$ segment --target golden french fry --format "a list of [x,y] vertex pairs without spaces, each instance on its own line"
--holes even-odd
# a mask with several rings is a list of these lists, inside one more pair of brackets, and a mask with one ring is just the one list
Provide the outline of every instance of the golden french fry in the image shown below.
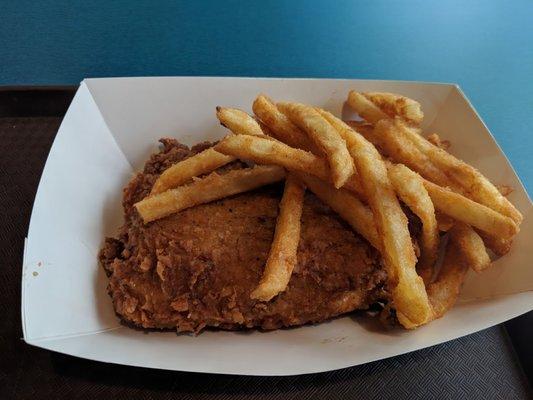
[[238,109],[221,107],[219,105],[216,109],[216,115],[221,124],[236,134],[242,134],[262,137],[266,136],[257,121],[244,111]]
[[289,283],[292,272],[297,262],[297,250],[300,237],[301,217],[302,213],[305,190],[304,186],[293,175],[289,173],[285,183],[284,193],[280,205],[280,209],[277,221],[273,240],[263,275],[257,288],[251,293],[250,298],[262,301],[269,301],[275,296],[284,291]]
[[389,179],[385,163],[376,149],[372,144],[342,121],[326,111],[320,110],[321,114],[339,133],[343,137],[354,160],[370,207],[373,213],[377,229],[383,240],[382,254],[387,268],[389,285],[399,321],[405,328],[413,328],[427,322],[432,317],[432,312],[423,281],[416,273],[416,257],[408,229],[407,218],[402,210]]
[[[227,137],[215,146],[216,150],[224,154],[229,155],[245,160],[251,160],[260,164],[273,164],[281,166],[289,170],[309,173],[316,176],[325,181],[331,182],[331,178],[329,166],[325,160],[309,152],[299,149],[293,148],[283,143],[252,136],[241,135]],[[357,176],[353,175],[346,184],[345,188],[354,192],[361,196],[365,196]]]
[[449,216],[438,211],[436,211],[436,217],[439,231],[443,232],[447,232],[452,228],[455,223],[455,220]]
[[317,197],[330,207],[358,233],[362,236],[375,248],[379,250],[382,248],[382,241],[378,234],[372,212],[369,207],[363,204],[359,199],[346,189],[335,189],[332,185],[309,174],[301,173],[295,173]]
[[277,107],[283,113],[295,124],[300,128],[305,131],[317,146],[323,150],[328,160],[333,182],[336,188],[341,188],[353,174],[355,170],[353,161],[346,146],[346,142],[330,124],[312,107],[298,103],[278,103]]
[[151,191],[151,195],[157,194],[185,183],[192,178],[204,174],[211,172],[218,168],[235,160],[235,157],[225,155],[218,152],[213,148],[209,148],[203,151],[173,165],[164,171],[157,179]]
[[514,188],[511,186],[503,184],[497,184],[496,187],[501,194],[506,197],[514,191]]
[[251,190],[281,180],[285,177],[285,173],[284,169],[277,166],[257,166],[253,168],[247,169],[234,170],[222,175],[213,173],[204,178],[187,185],[173,189],[145,198],[134,205],[145,223],[156,220],[190,207],[220,199],[229,196]]
[[442,140],[438,134],[434,133],[432,133],[426,137],[427,140],[434,145],[446,151],[450,148],[451,144],[450,141],[446,140]]
[[374,104],[390,117],[393,118],[398,116],[410,124],[418,125],[422,122],[424,115],[421,109],[421,105],[416,101],[407,97],[396,94],[383,92],[363,92],[362,95]]
[[278,109],[274,103],[270,99],[263,95],[259,95],[255,100],[252,107],[255,114],[259,119],[262,122],[269,128],[273,135],[277,139],[287,144],[292,147],[299,148],[313,153],[319,155],[323,154],[311,140],[307,136],[307,135],[303,132],[295,125],[282,113]]
[[460,249],[464,257],[465,264],[477,272],[480,272],[489,266],[491,262],[490,258],[486,251],[484,243],[482,239],[475,231],[472,227],[458,221],[450,231],[450,237],[457,245]]
[[380,145],[379,141],[379,137],[374,137],[374,125],[369,123],[365,121],[353,121],[347,120],[343,121],[353,129],[362,135],[375,146],[379,147]]
[[433,164],[430,159],[413,144],[404,134],[404,126],[399,124],[399,121],[387,119],[378,122],[375,126],[372,136],[369,140],[375,141],[386,155],[390,157],[396,162],[404,164],[421,175],[425,178],[441,186],[447,186],[457,190],[457,185],[453,185],[447,175]]
[[[176,164],[164,171],[156,181],[152,189],[151,194],[157,194],[178,186],[197,176],[208,173],[226,164],[235,160],[236,158],[218,153],[214,148],[210,148]],[[262,137],[267,137],[259,123],[246,113],[237,109],[217,107],[217,117],[222,124],[237,134],[244,134]]]
[[495,255],[500,256],[507,254],[510,250],[512,243],[512,239],[506,239],[488,234],[478,230],[478,233],[483,240],[486,247],[490,249]]
[[437,258],[439,242],[439,235],[434,206],[424,185],[423,180],[418,174],[401,164],[396,164],[389,167],[389,177],[397,195],[410,208],[413,213],[419,217],[422,222],[421,249],[421,256],[417,265],[417,270],[427,286],[433,275],[433,266]]
[[348,105],[357,112],[359,116],[369,122],[374,124],[383,119],[387,119],[390,117],[386,114],[378,107],[368,99],[360,93],[352,90],[349,93],[347,101]]
[[441,268],[435,282],[429,284],[427,290],[432,306],[434,312],[433,319],[442,317],[448,310],[452,308],[456,301],[466,274],[468,267],[464,261],[460,248],[453,238],[450,238]]
[[436,209],[456,220],[461,221],[488,234],[506,239],[510,239],[519,231],[518,227],[511,218],[501,214],[482,204],[478,203],[448,189],[439,186],[425,179],[424,184],[433,202]]
[[518,225],[522,220],[522,215],[498,190],[493,184],[476,169],[468,164],[458,159],[442,149],[432,144],[414,130],[400,123],[399,126],[403,125],[402,130],[405,136],[422,152],[430,159],[435,166],[443,171],[456,182],[461,185],[471,199],[513,219]]

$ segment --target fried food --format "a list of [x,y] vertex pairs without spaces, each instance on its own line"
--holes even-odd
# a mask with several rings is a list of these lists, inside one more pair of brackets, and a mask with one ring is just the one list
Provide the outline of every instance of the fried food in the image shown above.
[[269,98],[263,95],[259,95],[255,100],[252,107],[253,111],[260,121],[268,127],[275,138],[283,142],[292,147],[309,151],[317,155],[321,155],[322,151],[310,140],[304,132],[303,132],[284,115]]
[[190,184],[166,191],[143,199],[136,203],[135,207],[145,223],[150,222],[191,207],[257,188],[272,183],[282,180],[285,176],[285,172],[283,168],[271,166],[257,166],[253,168],[231,171],[224,175],[220,175],[215,172],[202,179],[196,181]]
[[[444,151],[450,144],[435,134],[423,137],[419,128],[424,115],[418,102],[400,95],[379,92],[351,93],[347,101],[365,121],[345,122],[325,110],[298,103],[275,103],[261,94],[254,100],[253,109],[257,119],[238,109],[217,107],[217,119],[233,132],[216,145],[202,144],[191,150],[171,140],[162,140],[165,149],[147,162],[144,172],[134,177],[124,192],[125,224],[118,239],[108,239],[99,257],[110,278],[109,290],[117,313],[128,323],[147,328],[174,328],[180,331],[199,331],[205,327],[232,329],[259,327],[270,329],[319,321],[357,309],[381,307],[380,319],[412,329],[439,318],[455,304],[468,267],[480,273],[492,263],[486,247],[499,256],[508,252],[514,236],[518,233],[522,216],[504,196],[508,189],[500,190],[474,168]],[[441,231],[445,232],[444,257],[440,270],[436,264]],[[284,191],[278,182],[286,178]]]
[[[216,169],[235,160],[235,157],[224,155],[211,148],[204,151],[178,163],[163,172],[154,185],[151,194],[157,194],[178,186],[197,176],[211,172]],[[243,134],[267,138],[264,128],[255,120],[244,111],[232,108],[217,107],[216,112],[217,117],[222,125],[226,127],[236,134]]]
[[443,232],[447,232],[452,228],[455,223],[455,220],[447,215],[442,213],[443,212],[436,211],[435,215],[436,215],[437,222],[439,231]]
[[425,180],[424,184],[436,209],[445,214],[459,221],[461,221],[488,234],[507,239],[511,238],[518,233],[518,227],[511,218],[505,216],[483,205],[452,191]]
[[176,187],[187,182],[191,179],[198,176],[209,173],[218,168],[235,160],[235,157],[228,156],[220,153],[212,148],[209,148],[172,166],[162,173],[155,182],[150,195],[154,195]]
[[442,317],[448,310],[452,308],[456,301],[466,274],[468,267],[465,261],[460,247],[455,240],[456,236],[451,235],[441,268],[437,278],[433,283],[429,284],[427,289],[433,310],[433,320]]
[[449,153],[431,143],[412,129],[407,128],[402,131],[412,143],[431,160],[434,165],[440,169],[445,171],[455,182],[461,186],[471,199],[484,205],[500,213],[513,219],[516,223],[520,223],[523,218],[521,214],[499,191],[491,182],[476,169],[468,164],[458,159]]
[[328,183],[321,180],[311,175],[302,173],[297,173],[297,175],[314,194],[321,200],[330,207],[358,233],[362,236],[375,248],[379,250],[382,248],[382,241],[377,231],[372,212],[369,207],[365,205],[353,194],[345,189],[336,189]]
[[448,151],[451,145],[451,142],[447,140],[442,140],[438,134],[434,133],[432,133],[426,137],[427,140],[434,145],[446,151]]
[[317,147],[321,148],[328,160],[333,183],[336,188],[342,187],[355,172],[354,163],[346,146],[346,142],[332,126],[312,107],[299,103],[278,103],[277,107],[295,124],[307,133]]
[[487,268],[491,262],[490,258],[486,250],[482,239],[475,231],[472,227],[463,223],[457,222],[450,231],[450,237],[457,245],[460,249],[464,257],[466,264],[476,272],[480,272]]
[[425,323],[431,318],[432,312],[423,281],[417,274],[415,266],[417,261],[408,228],[406,216],[402,210],[389,179],[386,166],[381,156],[372,144],[342,121],[326,111],[322,110],[321,115],[336,129],[346,142],[349,150],[355,162],[369,205],[372,210],[377,229],[383,240],[382,253],[387,269],[389,286],[399,322],[406,328],[413,328]]
[[356,111],[360,117],[369,122],[374,124],[383,119],[389,119],[388,115],[368,99],[360,93],[352,90],[349,93],[347,101],[348,105]]
[[239,109],[220,107],[220,106],[216,108],[216,115],[221,124],[236,134],[242,134],[262,137],[266,136],[258,122],[245,112]]
[[413,213],[419,217],[422,223],[421,248],[421,254],[417,267],[418,274],[423,278],[425,284],[429,283],[433,274],[433,266],[437,258],[439,242],[439,233],[434,206],[428,193],[424,186],[423,179],[417,174],[402,164],[389,165],[389,177],[394,188],[400,199],[410,208]]
[[420,103],[407,97],[396,94],[384,92],[364,92],[360,94],[370,101],[391,118],[399,117],[407,122],[407,123],[415,125],[420,125],[423,119],[424,115],[422,111]]
[[[144,224],[133,205],[148,195],[155,180],[164,169],[193,153],[174,141],[167,141],[164,151],[153,156],[142,173],[135,176],[124,191],[125,223],[116,239],[108,238],[100,254],[100,261],[109,275],[109,292],[117,313],[126,323],[144,328],[175,329],[181,332],[197,332],[209,326],[224,329],[242,329],[255,327],[271,329],[324,321],[340,314],[366,308],[377,301],[387,302],[388,296],[384,290],[386,275],[378,252],[341,220],[336,214],[309,192],[305,197],[301,221],[301,231],[296,264],[287,289],[267,303],[250,299],[250,294],[260,281],[272,242],[282,189],[279,183],[184,210],[148,224]],[[238,162],[227,165],[223,169],[243,168]]]
[[[221,141],[216,147],[217,151],[240,159],[253,161],[260,164],[273,164],[281,166],[289,170],[302,172],[312,174],[325,181],[331,182],[331,175],[329,166],[326,160],[306,151],[293,148],[280,142],[276,142],[257,137],[243,135],[241,136],[230,136]],[[365,196],[357,176],[352,175],[344,187],[360,195]]]
[[376,143],[384,153],[394,161],[405,165],[425,178],[441,186],[450,187],[457,191],[461,189],[452,182],[446,174],[432,163],[428,156],[421,151],[406,137],[405,132],[408,128],[398,120],[385,119],[378,122],[370,135],[362,133],[369,140]]
[[280,204],[280,209],[276,224],[274,236],[269,254],[263,274],[258,286],[250,295],[252,299],[257,299],[261,301],[268,301],[286,289],[297,261],[297,251],[300,238],[300,220],[302,213],[305,189],[301,182],[292,174],[289,174],[286,179],[284,191]]
[[510,251],[512,243],[512,239],[506,239],[494,236],[492,236],[478,230],[478,233],[482,239],[487,248],[489,248],[494,254],[498,256],[502,256],[506,254]]

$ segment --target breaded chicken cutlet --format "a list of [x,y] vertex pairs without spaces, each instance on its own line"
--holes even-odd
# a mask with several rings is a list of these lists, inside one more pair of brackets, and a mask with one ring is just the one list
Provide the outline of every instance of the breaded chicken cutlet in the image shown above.
[[[386,276],[379,253],[310,192],[306,193],[303,211],[297,264],[286,290],[268,302],[253,300],[249,296],[260,280],[273,238],[279,204],[283,191],[283,184],[270,185],[249,192],[191,208],[147,224],[143,223],[133,204],[147,196],[158,176],[171,165],[209,147],[209,143],[200,144],[191,149],[171,139],[162,139],[163,148],[147,162],[143,172],[136,175],[124,190],[123,202],[125,221],[117,238],[107,238],[100,254],[100,261],[109,277],[108,289],[116,312],[124,322],[143,328],[175,329],[179,332],[198,332],[207,326],[225,329],[261,328],[273,329],[323,321],[344,313],[367,308],[374,303],[387,301],[388,295],[385,289]],[[219,173],[246,166],[238,161],[219,169]]]

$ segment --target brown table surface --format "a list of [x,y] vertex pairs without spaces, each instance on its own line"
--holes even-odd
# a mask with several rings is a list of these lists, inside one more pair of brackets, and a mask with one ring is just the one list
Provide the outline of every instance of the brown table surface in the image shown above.
[[158,399],[185,398],[220,399],[381,398],[520,399],[533,398],[527,377],[531,380],[533,369],[533,312],[501,325],[441,345],[385,360],[327,373],[290,377],[250,377],[162,371],[99,363],[51,352],[27,345],[22,339],[20,316],[20,289],[23,243],[28,227],[33,201],[44,164],[55,135],[76,88],[0,88],[0,222],[0,312],[0,399],[20,398],[25,399],[93,399],[98,398],[130,399],[135,398]]

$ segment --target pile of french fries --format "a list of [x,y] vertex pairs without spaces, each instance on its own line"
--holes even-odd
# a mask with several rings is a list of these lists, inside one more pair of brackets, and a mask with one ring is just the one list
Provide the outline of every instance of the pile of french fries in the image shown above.
[[[440,317],[455,304],[468,267],[480,273],[492,263],[487,248],[497,257],[509,252],[513,237],[518,233],[522,215],[487,178],[477,170],[446,151],[448,143],[434,134],[425,139],[420,129],[423,113],[420,104],[414,100],[392,93],[362,93],[351,91],[346,102],[361,117],[360,121],[343,121],[326,110],[300,103],[275,102],[261,94],[253,102],[254,117],[238,109],[217,107],[216,115],[221,124],[232,132],[215,146],[170,167],[156,181],[150,195],[135,205],[145,224],[184,209],[256,188],[285,179],[285,186],[272,245],[261,281],[251,295],[253,299],[267,302],[286,289],[296,263],[304,196],[306,188],[328,205],[356,231],[381,253],[387,273],[387,283],[393,309],[400,324],[410,330]],[[408,229],[408,221],[400,202],[421,220],[422,228],[416,251]],[[237,159],[252,162],[254,166],[220,175],[214,170]],[[447,243],[441,263],[437,261],[439,248],[446,238]]]

